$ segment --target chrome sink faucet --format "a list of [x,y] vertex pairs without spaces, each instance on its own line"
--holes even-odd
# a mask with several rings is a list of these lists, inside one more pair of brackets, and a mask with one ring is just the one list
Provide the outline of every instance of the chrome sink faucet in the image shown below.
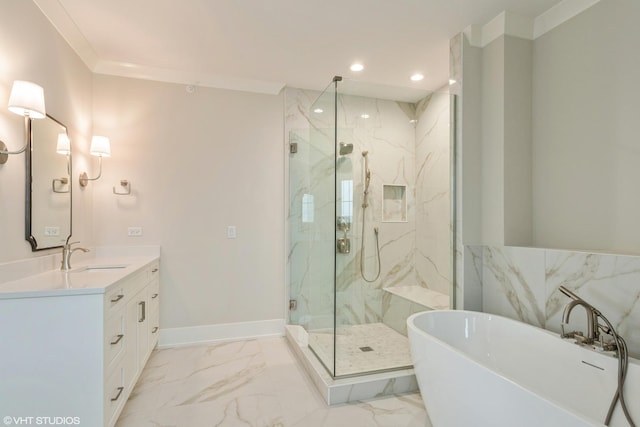
[[65,246],[64,244],[62,252],[61,271],[69,271],[71,268],[70,260],[71,262],[71,256],[74,252],[79,250],[85,253],[91,251],[88,249],[80,247],[72,249],[72,245],[80,242],[69,242],[70,236],[66,240]]

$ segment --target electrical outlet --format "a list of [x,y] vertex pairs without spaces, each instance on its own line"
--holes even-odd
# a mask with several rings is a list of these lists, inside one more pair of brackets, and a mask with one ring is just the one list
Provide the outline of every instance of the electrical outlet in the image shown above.
[[47,236],[59,236],[60,234],[60,227],[52,226],[45,226],[44,231],[44,235]]
[[228,226],[227,229],[227,238],[230,239],[234,239],[237,237],[236,230],[236,226]]
[[139,237],[143,235],[143,231],[142,227],[128,227],[128,236],[131,237]]

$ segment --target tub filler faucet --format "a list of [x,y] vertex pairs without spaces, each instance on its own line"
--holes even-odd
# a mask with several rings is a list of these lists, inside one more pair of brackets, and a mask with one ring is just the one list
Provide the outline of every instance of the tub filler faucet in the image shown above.
[[[624,387],[628,365],[628,349],[625,341],[617,332],[609,320],[597,309],[564,286],[560,286],[559,289],[563,294],[572,299],[565,307],[563,314],[561,326],[562,338],[574,338],[577,344],[581,345],[585,345],[597,351],[613,351],[618,360],[618,376],[617,374],[618,385],[605,418],[604,425],[609,426],[615,408],[619,403],[626,419],[631,427],[635,427],[636,425],[629,412],[625,400]],[[566,333],[564,327],[568,322],[571,311],[579,304],[587,311],[587,335],[583,336],[580,332],[577,331]],[[605,334],[614,340],[612,341],[605,343],[604,338]]]
[[[600,311],[570,290],[563,286],[558,288],[563,294],[572,299],[565,307],[563,312],[561,326],[561,334],[562,338],[574,338],[577,344],[586,345],[593,345],[603,351],[617,351],[617,339],[612,343],[605,343],[604,338],[604,334],[616,339],[616,335],[613,327]],[[587,330],[586,335],[579,331],[566,332],[564,326],[568,324],[572,310],[579,305],[585,309],[587,316]],[[605,324],[599,323],[600,318]]]
[[[597,316],[594,310],[594,308],[581,299],[574,299],[565,306],[563,313],[561,326],[563,338],[574,338],[578,343],[585,344],[591,344],[597,341],[599,334],[598,330],[596,326],[597,322]],[[585,309],[587,316],[587,333],[585,335],[578,331],[569,332],[565,332],[564,328],[569,322],[570,315],[573,309],[579,305]]]

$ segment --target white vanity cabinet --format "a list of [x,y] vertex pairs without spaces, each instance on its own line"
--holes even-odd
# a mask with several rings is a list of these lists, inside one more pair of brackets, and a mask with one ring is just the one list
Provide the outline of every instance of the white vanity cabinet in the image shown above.
[[[109,427],[114,425],[144,366],[157,342],[159,313],[159,260],[155,258],[130,263],[126,267],[73,273],[50,272],[8,287],[20,292],[10,292],[0,283],[0,420],[11,416],[13,425],[31,416],[31,424],[37,424],[38,419],[61,417],[78,421],[80,426]],[[57,279],[62,277],[60,286],[48,285],[43,289],[29,291],[29,282],[35,280]]]

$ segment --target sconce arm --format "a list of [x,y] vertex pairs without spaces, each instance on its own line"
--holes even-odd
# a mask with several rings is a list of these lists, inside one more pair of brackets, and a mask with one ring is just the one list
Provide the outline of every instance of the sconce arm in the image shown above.
[[6,163],[9,155],[21,154],[21,153],[25,152],[28,147],[28,136],[30,133],[30,120],[28,114],[24,118],[25,140],[24,145],[21,149],[13,151],[9,151],[5,143],[0,140],[0,164]]
[[102,156],[98,156],[99,160],[99,172],[97,176],[93,178],[89,178],[86,172],[84,172],[80,175],[79,180],[81,187],[86,187],[88,183],[88,181],[93,181],[97,180],[101,177],[102,171]]

